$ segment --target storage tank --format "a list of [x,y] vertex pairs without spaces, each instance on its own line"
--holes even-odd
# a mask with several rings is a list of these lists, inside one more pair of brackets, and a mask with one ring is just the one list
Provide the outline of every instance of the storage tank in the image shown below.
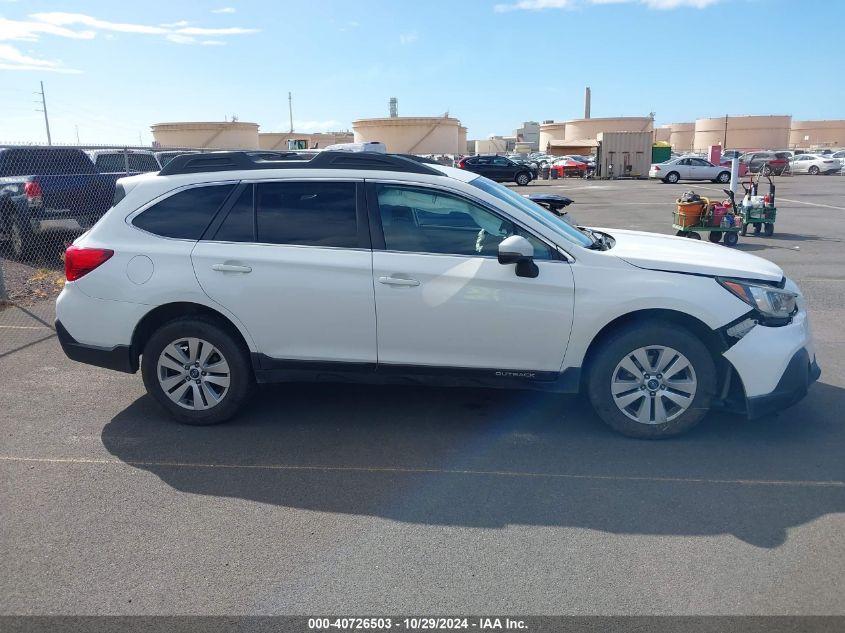
[[467,146],[467,135],[468,129],[463,126],[459,126],[458,131],[458,153],[465,153]]
[[670,139],[671,135],[672,129],[670,125],[665,125],[654,129],[654,142],[657,143],[663,143],[661,142],[671,143]]
[[693,147],[695,132],[695,123],[672,123],[668,125],[671,129],[669,141],[672,146],[674,151],[679,152],[685,152],[692,151]]
[[564,140],[596,139],[600,133],[607,132],[653,132],[653,119],[649,117],[613,117],[611,118],[594,118],[569,120],[565,122],[565,133]]
[[726,125],[726,117],[705,118],[697,119],[695,123],[695,135],[693,146],[696,151],[706,151],[709,146],[725,142],[724,149],[774,149],[785,148],[789,141],[791,122],[791,115],[768,115],[766,116],[727,116],[727,134],[725,133]]
[[456,154],[462,152],[459,142],[460,120],[447,116],[439,117],[394,117],[353,120],[354,142],[358,143],[375,141],[384,143],[388,152],[393,153],[432,154]]
[[546,121],[540,125],[539,140],[539,151],[544,152],[548,151],[548,145],[550,141],[557,140],[564,140],[566,123],[564,122],[554,122]]
[[817,120],[813,121],[792,121],[789,137],[789,147],[806,149],[827,147],[834,148],[840,148],[845,147],[845,120]]
[[173,122],[153,124],[151,130],[155,141],[163,147],[183,147],[203,149],[259,149],[258,130],[258,124],[249,122],[233,121],[235,122]]

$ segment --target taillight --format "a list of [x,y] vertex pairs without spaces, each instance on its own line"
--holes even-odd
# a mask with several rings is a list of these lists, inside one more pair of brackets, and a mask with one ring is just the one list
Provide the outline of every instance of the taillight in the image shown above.
[[465,163],[466,159],[462,159],[458,162],[457,167],[463,169],[465,168]]
[[70,245],[65,252],[65,276],[68,281],[75,281],[98,267],[113,256],[114,251],[109,249],[87,248]]
[[38,181],[27,181],[24,186],[24,192],[25,196],[29,199],[36,199],[42,197],[42,189]]
[[661,168],[659,166],[655,166],[653,167],[654,171],[661,171]]

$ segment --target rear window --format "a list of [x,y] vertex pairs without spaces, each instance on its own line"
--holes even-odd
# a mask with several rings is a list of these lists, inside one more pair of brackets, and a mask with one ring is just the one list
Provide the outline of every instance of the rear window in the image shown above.
[[141,229],[160,236],[183,239],[198,240],[210,223],[235,185],[210,185],[187,189],[174,194],[150,207],[134,218],[132,224]]
[[356,208],[356,185],[352,182],[280,182],[276,183],[261,183],[256,186],[256,222],[258,243],[353,248],[358,247]]
[[98,170],[104,173],[121,172],[146,172],[159,171],[160,168],[154,156],[150,154],[129,154],[125,156],[121,153],[115,153],[113,154],[102,154],[97,156],[96,163]]
[[8,177],[34,175],[94,174],[96,171],[92,162],[81,150],[65,149],[11,149],[0,152],[0,176]]

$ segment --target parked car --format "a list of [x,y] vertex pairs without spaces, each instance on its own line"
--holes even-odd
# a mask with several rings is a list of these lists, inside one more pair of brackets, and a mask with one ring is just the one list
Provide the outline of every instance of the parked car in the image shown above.
[[42,148],[10,147],[0,149],[0,241],[6,241],[15,257],[24,258],[31,256],[39,235],[50,233],[79,233],[91,227],[110,206],[114,195],[116,178],[108,174],[99,174],[91,160],[82,150],[70,148]]
[[839,172],[842,166],[840,159],[836,158],[832,155],[826,156],[811,154],[803,154],[794,157],[791,163],[791,169],[794,174],[808,174],[812,175],[827,174],[833,174]]
[[742,152],[735,150],[727,150],[721,153],[720,161],[730,161],[734,158],[739,158],[742,154]]
[[756,152],[750,152],[742,155],[740,159],[745,165],[748,172],[755,174],[761,172],[765,175],[781,175],[789,164],[789,155],[783,152],[761,151]]
[[652,164],[649,170],[649,179],[659,179],[666,183],[676,183],[682,180],[707,180],[720,183],[730,183],[730,167],[719,165],[714,165],[708,161],[701,158],[687,156],[666,161],[662,163]]
[[523,186],[528,184],[537,177],[537,169],[513,161],[503,156],[491,155],[479,155],[461,159],[457,164],[458,168],[473,172],[486,177],[497,182],[504,182],[511,181]]
[[161,172],[120,179],[114,208],[65,252],[67,282],[56,303],[56,334],[66,354],[75,360],[134,374],[140,367],[147,391],[170,415],[187,424],[214,424],[232,417],[250,397],[254,383],[287,380],[336,380],[486,386],[586,394],[600,417],[615,430],[634,437],[663,438],[690,430],[714,407],[742,410],[752,417],[784,408],[802,398],[819,373],[802,292],[776,264],[749,254],[678,237],[625,230],[576,228],[507,187],[475,173],[389,155],[325,152],[308,161],[259,161],[240,151],[224,154],[175,157]]
[[835,158],[839,160],[841,164],[840,171],[845,170],[845,150],[840,150],[831,155],[831,158]]
[[100,173],[110,173],[127,175],[158,171],[161,167],[153,151],[139,150],[94,150],[87,153]]
[[556,172],[557,176],[561,178],[566,177],[585,177],[589,168],[586,163],[570,157],[559,157],[552,162],[550,166],[550,172]]

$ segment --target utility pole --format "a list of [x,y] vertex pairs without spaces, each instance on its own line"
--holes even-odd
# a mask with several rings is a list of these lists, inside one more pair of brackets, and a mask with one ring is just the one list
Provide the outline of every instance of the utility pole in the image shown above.
[[75,131],[77,143],[77,145],[80,145],[79,131],[78,124],[75,124]]
[[49,123],[48,115],[47,111],[46,100],[44,90],[43,81],[41,81],[40,84],[41,91],[34,94],[40,94],[41,100],[42,110],[35,110],[44,114],[46,131],[47,135],[48,145],[52,145]]
[[289,99],[289,107],[290,127],[290,131],[292,134],[294,130],[292,114],[292,94],[289,90],[288,101]]
[[727,148],[727,138],[728,120],[728,116],[726,113],[725,120],[723,143],[722,152],[724,152]]

